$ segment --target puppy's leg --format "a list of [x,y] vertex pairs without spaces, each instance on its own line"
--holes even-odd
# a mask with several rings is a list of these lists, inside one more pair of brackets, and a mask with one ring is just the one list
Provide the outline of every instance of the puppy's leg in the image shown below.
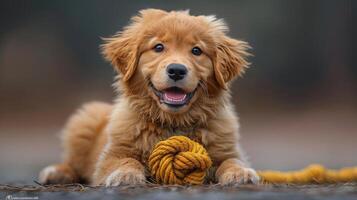
[[45,168],[40,172],[39,178],[39,182],[43,184],[66,184],[78,182],[78,177],[77,175],[72,168],[67,164],[58,164],[56,165],[52,165]]
[[251,183],[255,184],[259,183],[259,177],[255,170],[251,168],[245,166],[244,163],[237,159],[233,158],[223,161],[221,164],[218,168],[216,172],[216,179],[217,177],[219,183],[223,185],[229,185],[242,184]]
[[[118,144],[114,146],[107,144],[106,148],[102,153],[100,158],[98,161],[94,175],[93,184],[96,185],[114,186],[125,185],[137,185],[144,184],[146,179],[145,176],[145,168],[136,158],[138,158],[138,151],[135,151],[131,145],[134,142],[127,142],[125,146],[122,142],[122,144]],[[122,141],[126,139],[120,140]]]
[[203,142],[207,145],[207,149],[209,154],[214,162],[215,166],[218,167],[215,173],[215,178],[220,184],[225,185],[231,185],[238,184],[251,183],[255,184],[259,182],[259,177],[256,172],[245,164],[245,157],[243,152],[239,145],[239,128],[238,119],[235,113],[230,105],[228,105],[227,109],[222,110],[216,114],[216,118],[209,121],[207,130],[202,130],[203,134]]
[[94,184],[97,185],[113,186],[126,185],[137,185],[144,184],[146,179],[145,176],[145,168],[140,162],[133,158],[125,158],[119,159],[115,157],[108,155],[104,155],[103,159],[99,161],[96,172],[94,176]]
[[146,179],[145,176],[145,167],[137,160],[133,158],[125,158],[119,159],[116,157],[109,155],[103,154],[102,160],[100,160],[97,166],[97,169],[94,175],[94,185],[116,186],[123,185],[137,185],[144,184]]

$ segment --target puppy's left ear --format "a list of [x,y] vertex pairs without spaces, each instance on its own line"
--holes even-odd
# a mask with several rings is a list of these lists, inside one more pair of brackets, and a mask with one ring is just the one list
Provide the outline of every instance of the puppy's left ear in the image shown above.
[[250,55],[247,51],[250,47],[246,42],[233,39],[225,35],[221,35],[218,40],[216,44],[216,57],[215,61],[214,68],[215,77],[220,86],[225,89],[227,88],[227,83],[236,77],[241,75],[244,73],[244,69],[248,67],[249,63],[247,62],[246,57]]

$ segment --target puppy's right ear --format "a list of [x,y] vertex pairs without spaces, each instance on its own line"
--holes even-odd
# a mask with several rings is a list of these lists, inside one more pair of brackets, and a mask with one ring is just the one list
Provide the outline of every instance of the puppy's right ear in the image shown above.
[[167,12],[161,10],[155,9],[147,9],[139,11],[139,16],[135,16],[131,18],[131,24],[125,27],[124,30],[109,38],[104,38],[105,44],[101,45],[102,53],[106,59],[111,62],[114,67],[121,76],[123,81],[128,81],[132,76],[136,70],[139,57],[139,47],[142,42],[143,38],[144,26],[158,19],[167,14]]

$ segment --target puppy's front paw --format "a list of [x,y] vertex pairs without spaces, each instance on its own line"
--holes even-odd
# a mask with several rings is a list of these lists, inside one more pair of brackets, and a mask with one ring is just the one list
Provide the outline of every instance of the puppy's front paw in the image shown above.
[[139,170],[133,169],[118,169],[114,171],[106,178],[105,182],[105,186],[109,187],[110,186],[130,185],[140,185],[145,183],[145,177],[144,173]]
[[218,178],[219,183],[222,185],[230,185],[245,184],[250,183],[254,184],[258,184],[260,179],[258,175],[255,170],[251,168],[240,167],[238,168],[233,168],[229,169],[225,172],[219,177]]

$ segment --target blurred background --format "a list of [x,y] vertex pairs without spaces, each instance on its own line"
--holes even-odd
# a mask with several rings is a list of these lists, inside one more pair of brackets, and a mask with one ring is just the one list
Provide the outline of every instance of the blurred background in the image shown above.
[[167,10],[188,9],[195,15],[215,15],[220,18],[224,18],[230,27],[230,36],[249,42],[253,48],[251,52],[255,56],[250,58],[252,65],[243,78],[238,79],[233,86],[233,99],[240,116],[242,145],[249,156],[253,167],[260,169],[292,170],[301,168],[311,163],[320,163],[332,168],[357,165],[357,103],[356,16],[357,2],[350,0],[299,0],[295,1],[275,0],[266,1],[238,0],[225,1],[199,0],[112,1],[48,1],[6,0],[0,2],[0,183],[20,181],[30,183],[35,180],[40,169],[49,164],[59,162],[61,149],[59,137],[60,131],[68,116],[83,103],[94,100],[111,102],[115,95],[111,86],[115,74],[109,63],[105,62],[99,52],[100,38],[110,36],[127,24],[130,17],[136,14],[138,10],[146,8],[159,8]]

